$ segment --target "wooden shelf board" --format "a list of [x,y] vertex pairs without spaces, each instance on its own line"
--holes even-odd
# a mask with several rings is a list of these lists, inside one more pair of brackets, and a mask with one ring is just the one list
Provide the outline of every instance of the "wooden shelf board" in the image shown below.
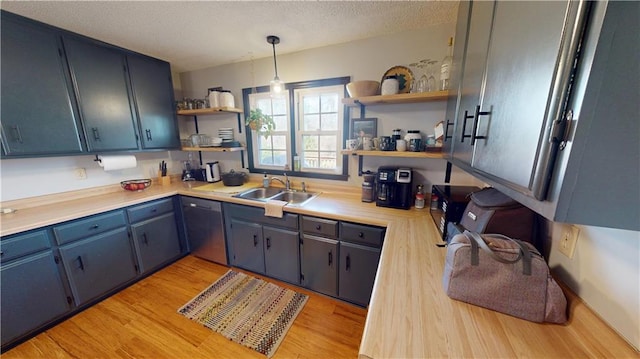
[[440,159],[444,158],[441,152],[414,152],[406,151],[402,152],[398,151],[369,151],[359,150],[355,151],[349,150],[342,150],[341,153],[345,155],[369,156],[380,157],[391,157],[414,158],[429,158]]
[[182,147],[182,151],[192,151],[213,152],[234,152],[241,151],[245,150],[245,147]]
[[356,98],[346,98],[342,100],[343,104],[349,106],[367,105],[384,104],[418,103],[423,102],[444,100],[448,99],[448,91],[434,91],[436,92],[412,93],[388,95],[369,96]]
[[229,113],[242,113],[243,111],[242,109],[229,107],[218,107],[216,108],[195,109],[191,110],[178,110],[177,113],[179,115],[185,115],[189,116],[198,115],[213,115]]

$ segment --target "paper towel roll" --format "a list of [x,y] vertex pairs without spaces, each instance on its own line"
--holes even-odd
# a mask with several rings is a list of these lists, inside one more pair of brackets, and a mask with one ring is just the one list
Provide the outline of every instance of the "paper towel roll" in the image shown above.
[[122,169],[133,168],[137,166],[137,161],[135,156],[131,155],[122,155],[120,156],[98,156],[99,161],[99,165],[104,168],[105,171],[121,170]]

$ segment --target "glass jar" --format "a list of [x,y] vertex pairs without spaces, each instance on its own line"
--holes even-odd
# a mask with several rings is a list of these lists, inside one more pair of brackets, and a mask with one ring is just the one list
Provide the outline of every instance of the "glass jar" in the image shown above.
[[375,198],[374,187],[372,182],[363,182],[362,187],[362,193],[361,198],[362,202],[373,202]]

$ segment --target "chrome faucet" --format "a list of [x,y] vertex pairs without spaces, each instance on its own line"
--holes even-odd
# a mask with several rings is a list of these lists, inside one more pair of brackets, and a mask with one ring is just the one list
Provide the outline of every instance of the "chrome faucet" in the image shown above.
[[282,185],[286,187],[286,183],[281,179],[277,177],[273,176],[272,176],[270,180],[270,182],[277,181],[281,183]]
[[285,179],[285,181],[284,181],[278,177],[272,176],[270,180],[270,182],[276,181],[280,182],[284,187],[285,185],[285,190],[290,191],[291,191],[291,183],[286,173],[284,173]]

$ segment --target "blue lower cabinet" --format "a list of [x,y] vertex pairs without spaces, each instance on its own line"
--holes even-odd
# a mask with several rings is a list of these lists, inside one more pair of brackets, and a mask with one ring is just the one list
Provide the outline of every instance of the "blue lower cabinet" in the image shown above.
[[133,279],[137,276],[136,265],[126,226],[118,229],[65,245],[60,247],[60,252],[76,304],[79,306],[103,295]]
[[339,252],[338,254],[339,242],[335,240],[304,234],[301,249],[302,285],[305,287],[330,296],[337,297],[338,269]]
[[22,258],[7,264],[3,263],[0,271],[1,285],[1,301],[0,305],[1,315],[1,341],[3,346],[26,334],[31,332],[65,314],[71,310],[71,306],[68,302],[60,272],[53,253],[50,249],[40,253]]
[[174,211],[134,224],[131,227],[140,266],[141,273],[146,273],[155,269],[174,260],[181,255],[181,251]]
[[261,224],[242,221],[243,220],[231,219],[230,247],[233,252],[231,256],[231,264],[235,266],[261,274],[265,274],[264,248],[263,241],[262,228]]
[[339,280],[339,298],[364,306],[368,305],[373,286],[381,252],[380,248],[371,247],[340,241]]

